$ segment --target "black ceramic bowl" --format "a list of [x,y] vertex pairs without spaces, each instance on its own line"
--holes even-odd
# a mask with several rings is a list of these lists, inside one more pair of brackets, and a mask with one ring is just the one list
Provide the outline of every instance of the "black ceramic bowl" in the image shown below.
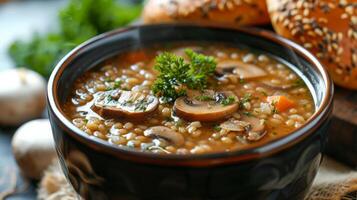
[[[48,108],[58,155],[64,172],[76,191],[86,199],[122,199],[126,200],[149,199],[181,200],[186,199],[215,199],[219,200],[240,199],[302,199],[314,178],[321,161],[321,155],[326,139],[326,131],[330,118],[332,107],[333,85],[327,73],[317,60],[304,49],[296,44],[265,31],[253,29],[242,29],[234,30],[215,28],[188,26],[155,25],[132,27],[113,31],[96,37],[78,47],[61,60],[53,72],[48,84]],[[91,137],[74,126],[65,116],[62,106],[70,92],[74,80],[82,74],[104,60],[117,54],[152,44],[169,43],[174,41],[211,41],[227,43],[231,45],[244,46],[273,55],[290,64],[291,68],[304,78],[313,95],[316,107],[316,112],[306,124],[294,132],[278,140],[270,142],[263,146],[257,148],[233,152],[198,155],[159,155],[121,149],[102,140]]]

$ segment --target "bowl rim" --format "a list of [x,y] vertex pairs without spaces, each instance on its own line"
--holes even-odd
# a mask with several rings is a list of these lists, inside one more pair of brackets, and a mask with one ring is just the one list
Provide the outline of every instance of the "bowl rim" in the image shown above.
[[[313,133],[319,127],[330,117],[332,110],[333,94],[334,90],[332,81],[326,70],[316,58],[309,52],[301,46],[272,32],[258,28],[248,27],[233,28],[228,29],[223,27],[199,26],[182,24],[178,25],[166,24],[158,25],[135,25],[117,29],[96,36],[79,45],[62,58],[55,67],[48,81],[47,94],[47,106],[50,113],[51,124],[55,122],[51,120],[56,120],[66,133],[82,143],[99,152],[106,153],[118,158],[140,163],[177,166],[188,166],[192,167],[213,166],[225,164],[241,162],[264,157],[280,152],[285,149],[294,145]],[[321,104],[305,124],[291,133],[279,138],[255,147],[236,151],[201,154],[178,155],[176,154],[155,154],[132,149],[119,147],[108,142],[89,135],[72,124],[67,118],[60,105],[57,93],[57,85],[65,68],[71,63],[79,53],[89,45],[108,37],[136,29],[145,28],[143,27],[164,28],[171,28],[169,27],[208,29],[215,31],[220,29],[241,32],[269,40],[279,45],[287,46],[295,52],[306,59],[310,64],[315,66],[314,73],[319,73],[324,82],[325,88],[324,95]]]

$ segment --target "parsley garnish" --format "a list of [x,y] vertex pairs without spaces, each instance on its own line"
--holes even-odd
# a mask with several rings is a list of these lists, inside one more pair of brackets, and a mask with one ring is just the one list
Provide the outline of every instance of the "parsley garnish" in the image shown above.
[[215,125],[213,128],[214,131],[220,131],[222,129],[219,125]]
[[250,93],[246,93],[241,99],[239,103],[240,108],[243,108],[244,107],[244,103],[250,102],[252,98],[252,95]]
[[123,81],[121,80],[116,80],[114,83],[114,88],[120,88],[121,84],[122,86]]
[[113,86],[110,86],[105,89],[108,91],[120,88],[122,83],[124,82],[121,80],[117,80],[115,81],[114,82]]
[[215,100],[213,97],[205,95],[200,95],[202,96],[196,96],[195,99],[201,101],[210,101]]
[[250,112],[243,112],[243,114],[250,117],[254,115]]
[[135,104],[135,106],[134,110],[144,111],[146,110],[149,103],[144,99],[143,99],[139,101]]
[[278,113],[278,109],[276,107],[276,102],[272,102],[271,105],[273,107],[272,112],[273,114],[277,114]]
[[232,104],[236,101],[235,97],[234,96],[230,96],[226,98],[221,101],[220,103],[225,106]]
[[165,52],[161,54],[156,57],[156,63],[154,69],[160,72],[157,79],[153,85],[152,89],[153,93],[157,95],[162,97],[165,102],[172,102],[177,98],[186,94],[186,88],[193,89],[203,89],[207,87],[208,78],[212,75],[215,70],[216,66],[216,62],[214,58],[210,56],[205,56],[205,55],[196,53],[190,49],[186,49],[185,52],[190,61],[189,63],[185,61],[182,57],[175,55],[171,53]]

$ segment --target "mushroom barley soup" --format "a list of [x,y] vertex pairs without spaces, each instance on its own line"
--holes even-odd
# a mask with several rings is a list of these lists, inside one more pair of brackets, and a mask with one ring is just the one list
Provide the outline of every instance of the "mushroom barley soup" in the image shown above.
[[238,150],[254,147],[268,142],[288,134],[304,124],[314,112],[315,106],[309,90],[302,79],[284,64],[267,55],[253,53],[247,50],[220,44],[211,45],[199,43],[195,46],[189,45],[178,45],[162,47],[156,46],[122,54],[104,63],[80,77],[74,84],[74,88],[64,108],[67,115],[74,125],[90,135],[107,141],[120,147],[127,147],[148,152],[168,154],[197,154]]

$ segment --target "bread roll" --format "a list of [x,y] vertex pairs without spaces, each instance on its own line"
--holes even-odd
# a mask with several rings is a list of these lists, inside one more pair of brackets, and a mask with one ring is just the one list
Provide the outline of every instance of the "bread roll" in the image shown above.
[[328,70],[335,83],[341,86],[352,89],[357,89],[357,0],[267,0],[268,8],[273,26],[277,33],[287,38],[291,39],[300,44],[313,53]]
[[248,25],[265,24],[269,22],[269,17],[267,12],[265,0],[148,0],[143,12],[143,19],[144,23],[168,23],[172,22],[179,23],[189,23],[211,25],[216,25],[230,27],[235,27],[243,25]]

